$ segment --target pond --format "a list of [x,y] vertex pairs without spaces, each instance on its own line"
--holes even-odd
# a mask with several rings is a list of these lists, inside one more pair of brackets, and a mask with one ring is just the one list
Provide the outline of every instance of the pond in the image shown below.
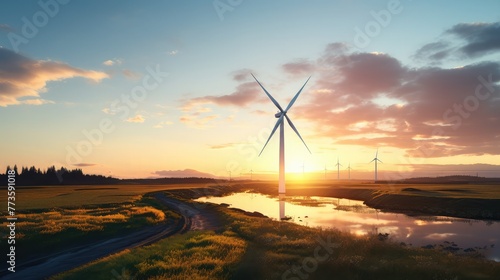
[[201,202],[226,203],[232,207],[251,212],[257,211],[271,218],[284,220],[311,227],[336,228],[356,235],[379,234],[383,237],[387,233],[390,239],[413,246],[440,247],[450,251],[457,251],[458,253],[479,251],[488,258],[500,262],[500,244],[497,244],[500,238],[500,223],[496,222],[439,216],[421,216],[415,217],[396,213],[384,212],[364,205],[362,201],[325,197],[291,197],[281,198],[252,193],[236,193],[231,195],[222,197],[203,197],[196,200]]

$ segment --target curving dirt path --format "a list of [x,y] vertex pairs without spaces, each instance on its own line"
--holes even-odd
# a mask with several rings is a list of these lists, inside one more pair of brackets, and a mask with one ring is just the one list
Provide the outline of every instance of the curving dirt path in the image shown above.
[[220,225],[216,217],[216,214],[210,211],[202,211],[186,203],[166,196],[162,193],[155,193],[154,197],[166,206],[181,214],[182,218],[177,224],[171,225],[159,225],[143,229],[125,236],[121,236],[107,240],[75,247],[60,252],[35,259],[29,261],[21,264],[16,264],[16,273],[8,272],[6,268],[0,272],[0,278],[5,279],[21,279],[25,280],[34,279],[44,279],[56,274],[63,272],[117,252],[151,244],[163,238],[179,233],[183,233],[190,230],[212,230],[217,229]]

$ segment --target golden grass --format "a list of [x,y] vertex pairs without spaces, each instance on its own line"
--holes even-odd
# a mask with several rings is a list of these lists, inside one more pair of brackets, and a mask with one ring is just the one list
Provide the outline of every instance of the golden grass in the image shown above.
[[88,279],[85,277],[92,277],[92,279],[112,279],[115,274],[119,273],[121,277],[131,277],[125,279],[227,279],[236,265],[240,262],[246,247],[246,242],[240,238],[223,234],[218,236],[212,232],[191,232],[187,234],[169,238],[146,247],[123,251],[79,268],[57,275],[51,279]]
[[[75,207],[89,205],[95,205],[131,202],[138,200],[143,195],[150,192],[173,189],[205,187],[210,184],[182,184],[160,185],[84,185],[50,186],[20,187],[16,188],[16,211],[39,209],[48,209],[56,207]],[[0,192],[0,201],[6,201],[7,192]],[[1,214],[5,214],[6,210],[2,209]]]
[[[150,224],[155,224],[164,221],[166,217],[164,212],[155,208],[148,206],[136,206],[131,203],[112,207],[89,209],[84,208],[76,209],[66,209],[56,208],[46,212],[36,213],[26,213],[17,215],[19,220],[16,225],[19,227],[17,238],[21,238],[25,235],[24,232],[31,232],[31,234],[53,234],[67,230],[72,228],[77,230],[86,232],[93,231],[99,231],[103,230],[106,224],[121,223],[126,223],[132,218],[142,216]],[[8,222],[4,222],[1,226],[6,226]]]

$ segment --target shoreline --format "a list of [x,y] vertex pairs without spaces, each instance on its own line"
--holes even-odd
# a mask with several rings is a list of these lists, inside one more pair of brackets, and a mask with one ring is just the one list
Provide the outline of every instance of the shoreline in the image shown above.
[[[441,197],[434,195],[434,193],[408,188],[399,193],[392,193],[382,192],[378,190],[365,188],[347,188],[343,187],[339,188],[311,187],[313,188],[291,188],[287,190],[286,196],[319,196],[349,199],[362,201],[367,206],[386,212],[391,212],[405,214],[411,216],[444,216],[469,219],[500,221],[500,199]],[[264,186],[249,186],[241,185],[239,191],[254,191],[258,193],[275,196],[274,189]]]

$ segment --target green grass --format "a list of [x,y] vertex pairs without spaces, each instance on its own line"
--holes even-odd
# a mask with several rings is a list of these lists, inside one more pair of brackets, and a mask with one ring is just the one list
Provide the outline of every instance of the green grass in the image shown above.
[[[316,260],[317,267],[311,267],[308,273],[303,267],[300,272],[307,274],[308,279],[490,279],[500,279],[500,264],[477,257],[458,256],[436,250],[404,247],[386,240],[381,241],[377,236],[356,236],[335,230],[326,230],[304,227],[292,223],[275,221],[270,219],[250,217],[238,212],[217,206],[210,206],[216,208],[225,222],[225,227],[219,232],[193,232],[168,238],[150,246],[126,251],[55,277],[54,279],[89,279],[97,275],[102,278],[94,279],[111,279],[113,271],[123,273],[133,279],[282,279],[283,274],[295,266],[301,268],[305,260],[311,261],[315,254],[316,248],[321,247],[318,238],[336,244],[330,253],[323,249],[319,251],[321,256],[328,255],[327,259],[322,261]],[[289,274],[285,279],[295,279],[298,275]]]
[[[56,207],[72,207],[118,203],[131,202],[138,200],[143,195],[150,192],[172,189],[189,188],[204,187],[209,184],[174,184],[170,185],[98,185],[56,186],[16,187],[16,211],[30,210],[35,209],[48,209]],[[7,201],[7,191],[0,193],[0,201]],[[5,215],[6,210],[2,209],[1,214]]]
[[234,235],[222,234],[214,234],[213,232],[197,231],[168,238],[149,246],[132,250],[127,250],[90,264],[56,276],[52,279],[126,279],[226,279],[234,272],[237,265],[241,260],[247,243]]
[[[34,257],[52,253],[74,246],[86,244],[118,236],[149,226],[161,223],[171,223],[180,218],[179,214],[167,210],[160,204],[150,197],[146,196],[136,201],[120,203],[96,205],[46,209],[42,210],[26,210],[18,212],[16,226],[17,251],[20,255]],[[2,222],[2,239],[8,235],[4,231],[8,222]]]

